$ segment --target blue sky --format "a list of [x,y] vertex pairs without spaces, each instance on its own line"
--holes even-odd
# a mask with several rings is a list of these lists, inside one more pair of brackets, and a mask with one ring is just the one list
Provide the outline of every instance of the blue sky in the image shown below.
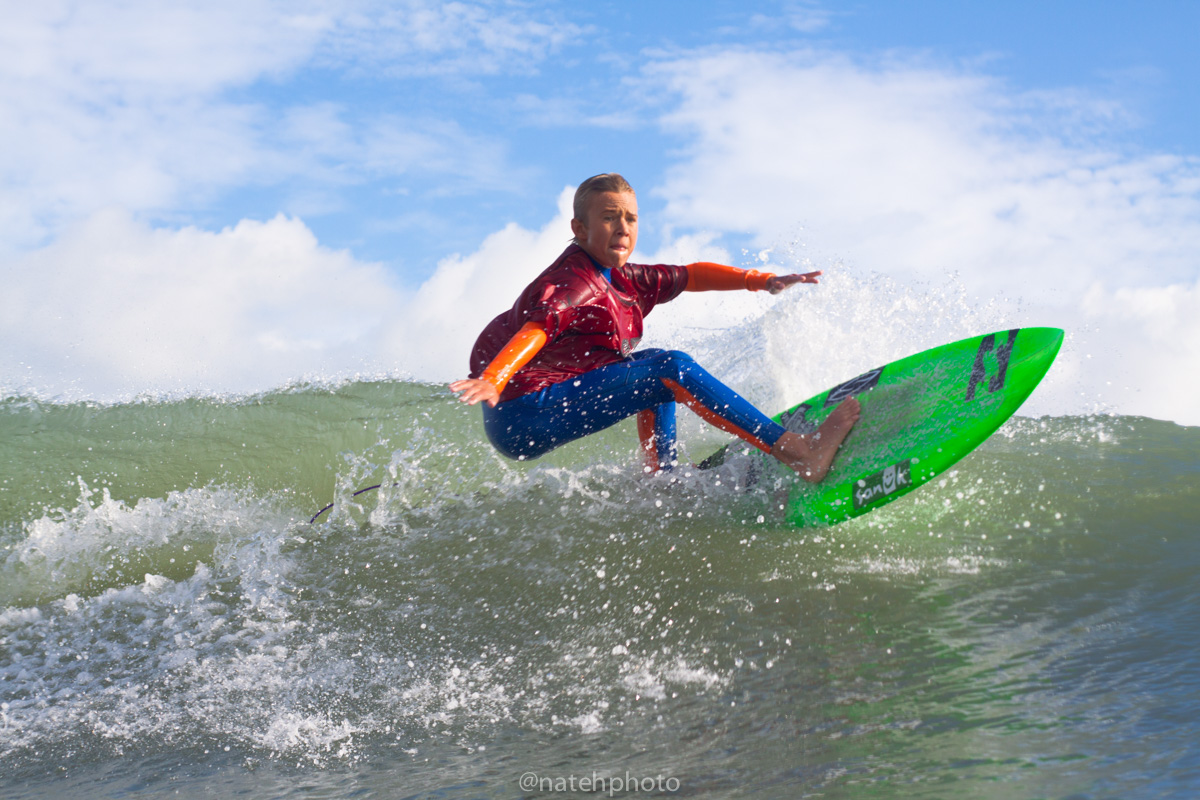
[[[879,275],[912,292],[953,275],[970,308],[1003,295],[1009,306],[997,323],[1060,324],[1073,330],[1052,412],[1108,408],[1200,423],[1200,408],[1177,383],[1156,383],[1168,372],[1200,373],[1200,125],[1200,60],[1194,45],[1200,5],[1184,2],[653,2],[214,2],[124,2],[9,4],[0,45],[0,257],[14,311],[0,324],[0,385],[8,392],[119,399],[146,391],[254,391],[313,375],[333,378],[370,369],[446,381],[477,331],[564,244],[563,192],[596,171],[621,171],[640,190],[643,260],[765,260],[778,269],[812,265],[862,281]],[[667,333],[703,319],[732,327],[768,307],[728,297],[718,309],[708,300],[663,325]],[[865,368],[902,353],[897,342],[861,354]],[[812,308],[826,331],[847,324],[832,308]],[[911,331],[937,326],[914,319]]]

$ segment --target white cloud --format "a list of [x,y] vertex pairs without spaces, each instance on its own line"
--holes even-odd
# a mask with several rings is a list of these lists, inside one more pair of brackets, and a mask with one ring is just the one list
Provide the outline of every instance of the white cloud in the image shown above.
[[657,193],[665,200],[667,221],[674,229],[750,235],[758,247],[801,241],[819,264],[843,259],[858,272],[879,272],[910,284],[956,273],[972,297],[1013,300],[1009,325],[1048,324],[1068,328],[1071,345],[1059,360],[1078,381],[1056,413],[1106,408],[1200,424],[1199,377],[1200,358],[1192,320],[1200,310],[1192,287],[1200,273],[1200,158],[1126,153],[1079,142],[1079,130],[1102,128],[1121,113],[1108,101],[1090,102],[1076,93],[1021,95],[988,78],[909,63],[862,64],[828,54],[723,52],[661,63],[648,69],[648,79],[679,98],[662,122],[688,142]]
[[779,15],[755,14],[751,16],[750,23],[753,28],[772,30],[777,29],[781,24],[801,33],[810,34],[826,29],[835,15],[833,11],[811,2],[786,2],[783,6]]
[[[307,190],[334,198],[343,187],[375,180],[394,182],[398,178],[413,176],[436,179],[437,188],[431,194],[449,194],[510,189],[531,173],[530,169],[511,166],[506,147],[490,133],[478,133],[465,129],[454,120],[376,113],[364,119],[352,110],[330,102],[289,108],[277,125],[273,135],[280,149],[266,164],[259,164],[259,173],[267,173],[270,164],[276,164],[276,175],[303,176]],[[312,209],[310,214],[326,210],[323,204]]]
[[266,120],[261,107],[222,99],[222,91],[294,69],[313,50],[322,24],[276,4],[248,2],[176,3],[58,3],[17,4],[7,9],[0,33],[0,170],[5,182],[0,194],[0,238],[14,251],[43,242],[65,222],[114,204],[135,210],[166,209],[186,194],[190,200],[272,168],[272,159],[258,140]]
[[1096,352],[1084,355],[1097,362],[1094,377],[1097,382],[1102,380],[1107,394],[1123,411],[1200,426],[1200,284],[1199,280],[1194,283],[1154,287],[1124,287],[1112,289],[1097,283],[1085,293],[1081,302],[1082,322],[1095,327],[1092,343]]
[[99,212],[69,229],[54,244],[0,264],[7,312],[0,318],[0,375],[5,376],[3,391],[73,399],[122,400],[147,392],[245,393],[266,390],[302,378],[335,380],[360,374],[384,372],[448,381],[466,375],[471,347],[485,323],[514,303],[519,291],[569,244],[571,188],[559,197],[556,216],[538,232],[512,224],[486,238],[476,253],[448,256],[416,293],[400,289],[381,266],[358,261],[350,253],[324,249],[303,222],[281,216],[266,222],[245,221],[221,231],[154,229],[116,208]]
[[544,59],[584,33],[582,28],[542,9],[526,7],[508,7],[492,2],[440,2],[433,0],[362,2],[356,12],[341,16],[324,47],[324,58],[339,66],[358,72],[382,73],[389,76],[471,76],[510,72],[532,72]]
[[169,220],[183,209],[202,207],[228,190],[279,185],[294,179],[323,189],[306,188],[308,210],[336,208],[338,187],[413,172],[479,178],[486,187],[502,183],[507,160],[494,132],[469,133],[452,122],[417,113],[402,118],[375,104],[352,114],[353,101],[310,80],[299,91],[293,79],[302,70],[365,74],[469,76],[530,68],[580,32],[577,27],[488,3],[237,0],[161,3],[144,0],[113,2],[49,2],[11,5],[0,28],[0,253],[16,253],[48,243],[64,224],[114,205]]
[[6,313],[0,320],[0,374],[9,376],[6,391],[32,390],[41,395],[113,400],[156,391],[250,392],[278,386],[301,377],[334,377],[361,370],[393,367],[378,360],[372,341],[407,300],[379,266],[360,263],[347,253],[323,249],[303,223],[281,217],[265,222],[246,221],[217,233],[195,229],[155,230],[137,222],[122,210],[97,212],[49,246],[0,267],[6,289]]
[[50,89],[81,102],[104,103],[114,99],[130,102],[191,94],[206,94],[290,69],[306,57],[329,20],[302,12],[307,4],[234,0],[166,4],[128,0],[108,3],[60,2],[13,4],[5,8],[5,25],[0,35],[0,74]]
[[[905,64],[863,66],[841,58],[816,54],[727,53],[659,65],[651,74],[681,99],[663,123],[688,139],[685,158],[673,167],[661,191],[673,224],[752,233],[766,246],[803,224],[810,247],[847,254],[876,270],[908,275],[932,275],[960,269],[978,287],[1017,286],[1024,295],[1045,293],[1052,274],[1056,290],[1078,293],[1097,278],[1176,280],[1196,273],[1192,254],[1200,250],[1200,159],[1168,156],[1127,157],[1113,151],[1073,147],[1052,136],[1058,111],[1045,99],[1014,95],[987,79]],[[1095,113],[1109,115],[1107,103]]]

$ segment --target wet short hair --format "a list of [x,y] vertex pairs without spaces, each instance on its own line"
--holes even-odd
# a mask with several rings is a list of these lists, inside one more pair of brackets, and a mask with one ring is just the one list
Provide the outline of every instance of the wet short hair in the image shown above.
[[605,173],[590,177],[579,185],[574,196],[573,207],[574,219],[583,220],[586,212],[588,201],[593,194],[606,192],[619,193],[626,192],[636,194],[630,184],[618,173]]

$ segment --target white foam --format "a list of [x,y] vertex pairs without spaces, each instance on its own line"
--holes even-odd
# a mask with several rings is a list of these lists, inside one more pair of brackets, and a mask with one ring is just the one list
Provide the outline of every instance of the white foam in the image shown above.
[[106,487],[98,496],[80,479],[80,498],[74,508],[47,513],[25,525],[25,538],[11,546],[0,567],[0,606],[25,605],[32,601],[95,592],[96,588],[140,581],[146,576],[145,567],[185,574],[214,549],[265,530],[278,530],[292,519],[264,501],[247,498],[232,490],[216,487],[171,492],[164,498],[145,498],[131,505],[113,498]]

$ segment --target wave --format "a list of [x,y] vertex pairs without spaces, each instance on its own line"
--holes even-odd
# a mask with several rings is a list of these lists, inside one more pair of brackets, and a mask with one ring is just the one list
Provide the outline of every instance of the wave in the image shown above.
[[[512,463],[497,456],[483,438],[477,411],[454,402],[444,387],[428,384],[372,382],[329,388],[292,389],[234,402],[198,399],[110,406],[8,402],[0,411],[0,458],[10,465],[0,493],[1,606],[25,607],[136,584],[148,573],[180,581],[226,546],[262,529],[307,531],[329,525],[426,530],[454,539],[479,527],[479,514],[555,536],[582,526],[601,537],[616,531],[649,529],[677,517],[714,530],[761,526],[767,535],[793,535],[763,493],[740,493],[717,472],[678,469],[673,475],[647,479],[640,474],[632,423],[623,424],[534,462]],[[872,514],[856,530],[900,530],[904,538],[932,525],[985,528],[1057,527],[1088,516],[1079,506],[1095,492],[1119,489],[1134,508],[1146,502],[1160,510],[1193,501],[1200,430],[1142,418],[1096,416],[1036,419],[1015,417],[975,453],[908,501]],[[1060,471],[1066,478],[1021,489],[1023,472]],[[683,457],[697,462],[721,442],[689,441]],[[329,505],[329,512],[310,524],[315,513]],[[1141,462],[1136,478],[1124,473]]]
[[[374,747],[421,747],[446,740],[473,747],[506,727],[591,733],[628,725],[681,696],[728,706],[727,692],[751,669],[766,671],[792,647],[791,633],[755,643],[731,634],[784,598],[789,619],[822,619],[824,596],[873,596],[896,582],[962,580],[1022,563],[1048,581],[1058,552],[1080,561],[1141,557],[1126,535],[1133,526],[1168,537],[1192,533],[1200,502],[1200,429],[1132,417],[1017,418],[936,482],[880,511],[829,530],[796,530],[773,518],[765,498],[735,491],[711,474],[683,469],[670,478],[638,476],[634,432],[621,427],[532,463],[505,463],[485,445],[476,411],[461,407],[439,386],[396,381],[286,390],[232,403],[201,399],[105,406],[9,402],[0,413],[4,458],[16,468],[6,476],[0,570],[2,760],[34,771],[49,758],[106,758],[130,748],[145,752],[234,745],[242,751],[317,763],[358,758]],[[335,499],[333,513],[310,525],[312,510]],[[354,498],[353,490],[371,481],[382,488]]]

